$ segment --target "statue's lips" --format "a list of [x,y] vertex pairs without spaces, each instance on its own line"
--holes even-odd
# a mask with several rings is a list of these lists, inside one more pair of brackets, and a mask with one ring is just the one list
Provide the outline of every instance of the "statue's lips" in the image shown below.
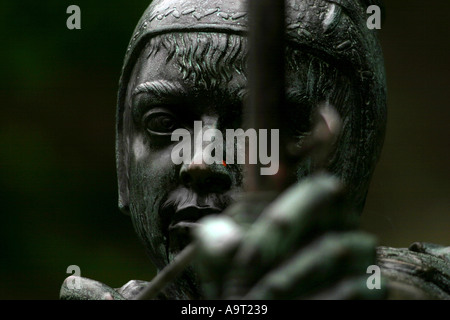
[[186,206],[188,207],[181,208],[175,211],[174,216],[173,214],[172,220],[169,226],[169,231],[172,231],[176,229],[186,229],[186,228],[190,229],[198,225],[198,220],[208,215],[218,214],[222,212],[222,209],[215,207],[211,207],[207,206],[203,207],[197,206]]

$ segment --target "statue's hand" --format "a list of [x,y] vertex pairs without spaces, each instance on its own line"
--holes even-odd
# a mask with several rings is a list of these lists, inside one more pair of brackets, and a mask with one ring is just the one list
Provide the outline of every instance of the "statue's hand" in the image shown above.
[[366,284],[369,276],[366,272],[368,267],[375,264],[375,240],[372,236],[355,230],[355,222],[350,213],[343,210],[340,183],[333,177],[326,175],[319,175],[307,179],[292,187],[266,206],[257,220],[247,228],[239,222],[246,220],[236,212],[244,207],[252,208],[246,204],[238,203],[227,210],[223,216],[205,218],[195,234],[200,248],[197,263],[206,294],[208,298],[260,299],[336,299],[383,298],[383,290],[369,290]]
[[134,299],[148,284],[148,282],[140,280],[131,280],[121,287],[116,289],[115,289],[100,282],[92,279],[76,276],[68,276],[63,283],[60,292],[60,299],[63,300],[125,300]]
[[125,298],[114,289],[98,281],[87,278],[72,275],[66,278],[61,287],[60,294],[60,299],[63,300],[125,300]]

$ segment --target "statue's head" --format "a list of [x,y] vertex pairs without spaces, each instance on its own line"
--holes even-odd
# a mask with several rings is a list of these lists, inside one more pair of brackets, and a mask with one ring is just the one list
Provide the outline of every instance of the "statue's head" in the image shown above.
[[[200,217],[222,211],[242,192],[243,170],[240,164],[210,164],[203,163],[175,164],[170,155],[178,141],[172,141],[171,134],[176,128],[185,128],[194,135],[194,121],[202,121],[203,129],[214,128],[223,131],[242,127],[243,103],[247,90],[246,66],[248,46],[247,42],[248,20],[245,0],[230,1],[218,0],[155,0],[150,5],[137,25],[126,54],[118,96],[116,146],[120,209],[131,216],[136,232],[147,248],[151,259],[159,270],[166,266],[189,240],[187,235]],[[301,141],[310,132],[312,115],[319,104],[325,101],[334,106],[340,115],[343,126],[334,151],[327,161],[327,168],[344,182],[348,190],[347,196],[356,212],[362,210],[371,177],[381,149],[385,125],[385,82],[382,55],[374,32],[366,27],[366,5],[360,0],[286,0],[287,45],[286,96],[293,114],[282,123]],[[304,162],[295,172],[299,180],[314,170],[314,163]]]

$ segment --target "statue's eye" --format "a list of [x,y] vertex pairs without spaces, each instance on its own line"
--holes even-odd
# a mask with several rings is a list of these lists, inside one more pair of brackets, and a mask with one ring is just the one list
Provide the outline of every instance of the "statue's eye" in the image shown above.
[[169,113],[163,113],[159,112],[157,113],[149,114],[144,120],[145,129],[151,133],[158,134],[170,134],[179,127],[179,124],[175,117]]

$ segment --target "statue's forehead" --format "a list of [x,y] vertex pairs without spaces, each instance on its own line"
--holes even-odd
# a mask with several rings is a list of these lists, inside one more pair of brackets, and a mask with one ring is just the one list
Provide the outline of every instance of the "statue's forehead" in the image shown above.
[[146,81],[150,79],[169,79],[174,77],[178,78],[181,74],[180,70],[175,65],[172,61],[168,61],[168,57],[169,53],[167,49],[163,46],[159,45],[157,51],[152,54],[148,53],[153,49],[149,46],[146,46],[141,52],[136,62],[133,73],[136,80],[141,82]]
[[211,87],[190,77],[186,77],[185,71],[190,72],[197,71],[192,62],[186,63],[183,65],[190,70],[180,68],[179,61],[188,57],[179,58],[176,54],[172,54],[166,47],[160,45],[156,52],[149,55],[150,47],[149,45],[141,53],[135,64],[129,84],[129,96],[131,97],[138,86],[143,85],[171,92],[178,91],[191,94],[200,93],[211,95],[229,96],[243,93],[240,91],[246,91],[247,85],[247,80],[245,74],[229,68],[231,71],[230,78],[221,78],[207,72],[202,72],[202,79],[206,79],[209,83],[213,78],[216,82],[216,85]]
[[[240,70],[236,73],[238,66],[242,66],[245,54],[239,55],[241,59],[222,59],[214,60],[215,69],[225,68],[233,73],[230,78],[225,79],[219,76],[217,72],[213,74],[208,70],[212,69],[200,66],[209,64],[200,60],[211,60],[222,54],[223,47],[217,45],[217,38],[224,34],[210,34],[203,32],[201,36],[197,33],[183,33],[159,35],[147,43],[136,61],[132,75],[129,82],[130,86],[129,90],[135,90],[139,86],[151,87],[165,89],[167,84],[171,87],[170,92],[174,92],[174,88],[184,89],[187,93],[200,92],[206,94],[227,96],[237,94],[242,98],[248,93],[246,70]],[[309,70],[312,55],[299,53],[295,55],[288,54],[289,59],[295,59],[295,66],[289,65],[285,74],[288,79],[286,91],[296,97],[309,95],[305,92],[308,81]],[[185,78],[185,73],[196,73],[197,77],[210,83],[215,82],[215,87],[208,87],[201,83],[197,83],[190,78]],[[248,41],[241,41],[238,46],[240,51],[247,52],[248,48]],[[209,45],[203,45],[204,53],[198,46],[200,41],[209,41]],[[225,40],[223,43],[229,44],[233,42]],[[133,93],[129,91],[129,97]],[[180,45],[186,47],[181,49]]]

